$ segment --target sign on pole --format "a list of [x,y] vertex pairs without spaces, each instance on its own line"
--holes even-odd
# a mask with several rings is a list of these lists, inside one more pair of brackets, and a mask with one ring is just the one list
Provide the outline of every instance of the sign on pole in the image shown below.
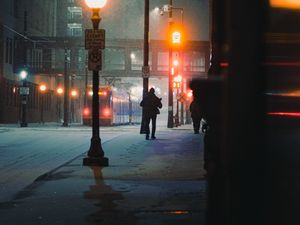
[[29,87],[20,87],[20,95],[29,95]]
[[88,68],[89,70],[98,71],[102,69],[102,54],[101,49],[92,49],[88,51]]
[[103,29],[97,29],[99,30],[93,29],[86,29],[85,32],[85,49],[104,49],[105,47],[105,30]]

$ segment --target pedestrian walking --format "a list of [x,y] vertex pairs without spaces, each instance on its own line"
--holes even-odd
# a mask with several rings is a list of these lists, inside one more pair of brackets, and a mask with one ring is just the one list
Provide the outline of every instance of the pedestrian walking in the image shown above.
[[157,114],[160,114],[159,108],[162,108],[161,98],[158,98],[155,94],[155,89],[153,88],[152,87],[144,99],[141,101],[140,106],[143,107],[145,131],[146,131],[146,140],[149,140],[150,131],[150,127],[149,126],[151,120],[152,126],[151,135],[151,139],[156,139],[155,135],[156,129],[156,124]]

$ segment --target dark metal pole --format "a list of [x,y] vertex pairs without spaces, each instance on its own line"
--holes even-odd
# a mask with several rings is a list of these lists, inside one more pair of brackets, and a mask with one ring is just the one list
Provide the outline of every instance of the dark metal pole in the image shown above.
[[149,63],[148,65],[149,59],[149,20],[149,0],[145,0],[145,13],[144,24],[144,58],[143,65],[145,69],[145,72],[143,80],[143,98],[148,93],[149,77]]
[[86,62],[85,75],[85,86],[84,91],[85,89],[84,98],[84,108],[86,108],[87,104],[87,95],[88,93],[87,94],[88,89],[87,91],[88,81],[88,68],[87,64],[88,62],[88,58],[86,58]]
[[62,126],[67,127],[68,127],[69,117],[69,78],[67,68],[67,57],[68,51],[67,53],[67,48],[65,48],[65,54],[64,71],[64,121],[62,125]]
[[[149,79],[150,71],[148,62],[149,62],[149,17],[149,0],[145,0],[144,11],[144,50],[143,67],[142,71],[143,81],[143,98],[147,95],[149,87]],[[142,120],[140,132],[141,134],[146,132],[144,128],[145,128],[144,123],[145,125],[144,111],[142,111]]]
[[43,103],[44,105],[43,98],[43,92],[41,95],[41,118],[40,119],[42,124],[44,124],[44,107]]
[[[104,158],[104,152],[102,148],[100,136],[99,125],[99,70],[93,70],[93,86],[92,109],[92,135],[90,148],[88,152],[88,157],[84,158],[83,161],[83,165],[88,166],[108,166],[108,158]],[[101,18],[99,14],[100,9],[93,9],[93,15],[91,19],[91,20],[93,24],[93,28],[94,30],[98,30],[99,28],[99,24],[101,20]],[[102,53],[102,52],[97,49],[93,49],[99,51],[100,57]],[[100,70],[102,69],[100,65]]]
[[[174,124],[173,119],[173,84],[172,69],[172,59],[173,51],[171,46],[169,49],[169,79],[168,86],[169,84],[168,102],[168,122],[167,127],[169,128],[173,128]],[[170,8],[169,13],[169,29],[171,32],[173,23],[172,18],[172,10],[173,0],[169,0],[169,4]]]
[[[21,117],[21,122],[20,126],[22,127],[26,127],[28,126],[27,123],[27,94],[23,94],[21,97],[22,111],[22,115],[21,113],[22,119]],[[26,55],[27,47],[26,43],[27,29],[27,11],[24,11],[24,36],[25,36],[23,40],[23,63],[24,63],[23,67],[26,68],[27,68],[27,53]],[[26,78],[25,78],[22,85],[24,89],[27,88],[27,82]]]

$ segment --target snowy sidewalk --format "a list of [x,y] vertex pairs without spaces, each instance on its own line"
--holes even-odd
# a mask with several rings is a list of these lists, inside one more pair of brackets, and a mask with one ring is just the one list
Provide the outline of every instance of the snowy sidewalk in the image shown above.
[[105,152],[105,156],[109,158],[109,167],[102,168],[98,167],[91,168],[82,166],[82,160],[86,155],[82,154],[72,161],[41,177],[18,194],[13,200],[2,205],[0,209],[1,223],[8,225],[26,224],[30,225],[41,224],[57,225],[68,224],[78,225],[93,224],[116,225],[114,224],[131,225],[151,225],[170,224],[175,225],[204,224],[205,199],[206,183],[203,177],[203,152],[201,136],[193,134],[190,126],[175,129],[158,129],[157,140],[145,140],[143,135],[135,134],[128,132],[103,143],[103,148]]

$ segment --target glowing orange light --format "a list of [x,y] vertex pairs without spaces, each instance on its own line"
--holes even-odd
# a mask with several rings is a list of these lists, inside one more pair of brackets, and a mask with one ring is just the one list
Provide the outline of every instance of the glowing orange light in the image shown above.
[[78,91],[76,90],[71,90],[71,96],[74,97],[78,96]]
[[277,8],[281,8],[296,9],[300,9],[300,1],[298,0],[270,0],[270,3],[272,7]]
[[63,92],[63,88],[59,87],[58,89],[57,87],[57,92],[60,96]]
[[46,85],[42,84],[42,86],[41,84],[39,88],[41,92],[45,92],[47,88]]
[[191,90],[189,91],[188,91],[187,95],[190,99],[193,95],[193,94]]
[[104,7],[107,1],[108,0],[85,0],[86,3],[89,8],[100,8]]
[[173,25],[173,26],[169,32],[169,45],[175,48],[179,48],[183,47],[184,41],[184,36],[185,36],[183,31],[183,27],[179,25]]
[[177,31],[173,31],[175,32],[172,32],[172,43],[175,44],[180,44],[181,42],[181,32]]
[[171,69],[171,75],[174,75],[175,74],[175,70],[173,66]]
[[107,96],[107,92],[105,91],[99,91],[99,95],[102,96]]

